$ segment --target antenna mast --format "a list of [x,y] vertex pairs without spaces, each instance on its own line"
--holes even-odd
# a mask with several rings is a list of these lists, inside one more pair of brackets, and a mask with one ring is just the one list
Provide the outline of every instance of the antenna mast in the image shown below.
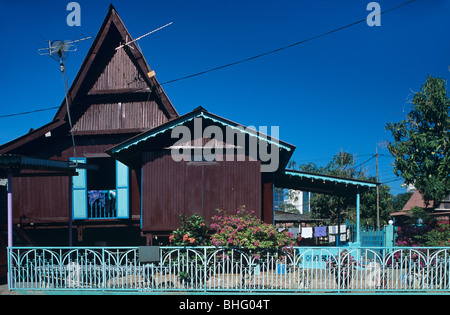
[[[69,106],[68,97],[68,83],[66,69],[65,64],[65,60],[70,52],[77,51],[77,46],[73,45],[74,43],[86,40],[92,38],[92,35],[84,38],[71,41],[62,41],[58,40],[52,41],[48,40],[49,48],[42,48],[38,50],[39,55],[48,55],[55,60],[59,62],[64,84],[65,92],[65,99],[68,117],[70,128],[71,137],[74,150],[74,157],[77,158],[76,148]],[[79,164],[75,158],[75,165]]]

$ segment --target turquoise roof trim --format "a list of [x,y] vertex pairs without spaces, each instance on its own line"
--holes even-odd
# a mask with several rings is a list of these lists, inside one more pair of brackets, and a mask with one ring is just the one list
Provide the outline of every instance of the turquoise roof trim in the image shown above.
[[200,117],[211,120],[215,122],[231,128],[236,130],[243,131],[248,134],[256,137],[261,140],[266,141],[288,151],[292,151],[292,148],[288,146],[282,144],[277,141],[273,141],[265,137],[259,136],[257,131],[251,132],[247,130],[243,130],[244,126],[236,124],[236,125],[231,124],[230,122],[215,115],[210,114],[207,112],[202,111],[198,112],[193,112],[189,114],[185,115],[184,119],[176,119],[171,122],[166,123],[149,131],[135,137],[111,149],[112,154],[118,153],[129,148],[134,145],[136,145],[141,142],[144,142],[149,139],[157,136],[157,135],[165,132],[192,120]]
[[354,185],[356,186],[375,187],[377,186],[377,183],[373,182],[363,181],[350,179],[333,177],[325,175],[316,174],[308,173],[302,173],[295,171],[293,171],[285,170],[285,174],[289,175],[294,176],[313,179],[315,180],[328,181],[339,183]]

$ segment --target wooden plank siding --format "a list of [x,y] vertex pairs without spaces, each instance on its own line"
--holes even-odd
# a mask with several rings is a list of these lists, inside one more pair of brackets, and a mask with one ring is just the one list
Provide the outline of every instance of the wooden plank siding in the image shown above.
[[14,209],[13,213],[14,217],[13,220],[14,224],[29,223],[41,224],[46,223],[54,223],[67,222],[70,209],[69,206],[69,185],[70,177],[64,176],[43,176],[41,177],[16,177],[13,181],[13,201]]
[[158,107],[158,105],[155,101],[151,101],[133,102],[120,102],[100,104],[94,104],[88,107],[86,111],[82,115],[74,124],[73,129],[75,132],[92,131],[116,131],[123,132],[124,129],[141,130],[147,130],[158,126],[168,121],[167,117],[164,114]]
[[[107,65],[91,89],[88,94],[95,94],[106,90],[129,89],[135,90],[144,89],[148,87],[143,77],[145,74],[140,72],[127,53],[128,49],[121,49],[115,50],[113,50],[114,55],[109,61]],[[116,41],[120,42],[120,38]]]
[[232,161],[210,162],[177,162],[172,159],[169,151],[164,152],[143,152],[143,159],[142,212],[142,228],[143,232],[164,231],[171,231],[179,227],[179,214],[189,216],[196,213],[204,217],[210,223],[210,218],[216,214],[216,209],[220,208],[234,213],[240,205],[245,205],[247,209],[254,210],[257,216],[261,218],[261,184],[260,161]]

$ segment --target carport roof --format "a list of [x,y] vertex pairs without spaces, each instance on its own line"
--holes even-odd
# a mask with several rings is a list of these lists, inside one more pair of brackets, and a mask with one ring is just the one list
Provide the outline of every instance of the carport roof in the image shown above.
[[355,195],[357,191],[361,192],[370,188],[376,187],[379,183],[371,181],[347,178],[307,172],[294,170],[285,169],[284,171],[276,174],[274,179],[276,187],[293,189],[297,190],[336,195],[342,196]]

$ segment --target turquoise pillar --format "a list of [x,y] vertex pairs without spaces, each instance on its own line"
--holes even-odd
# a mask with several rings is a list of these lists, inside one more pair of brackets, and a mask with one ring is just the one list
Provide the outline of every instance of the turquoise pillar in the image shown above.
[[356,242],[358,245],[358,247],[361,243],[360,223],[360,194],[359,187],[357,188],[356,203]]
[[384,245],[387,249],[390,253],[391,252],[395,242],[395,236],[394,225],[392,224],[388,224],[390,225],[384,226]]

